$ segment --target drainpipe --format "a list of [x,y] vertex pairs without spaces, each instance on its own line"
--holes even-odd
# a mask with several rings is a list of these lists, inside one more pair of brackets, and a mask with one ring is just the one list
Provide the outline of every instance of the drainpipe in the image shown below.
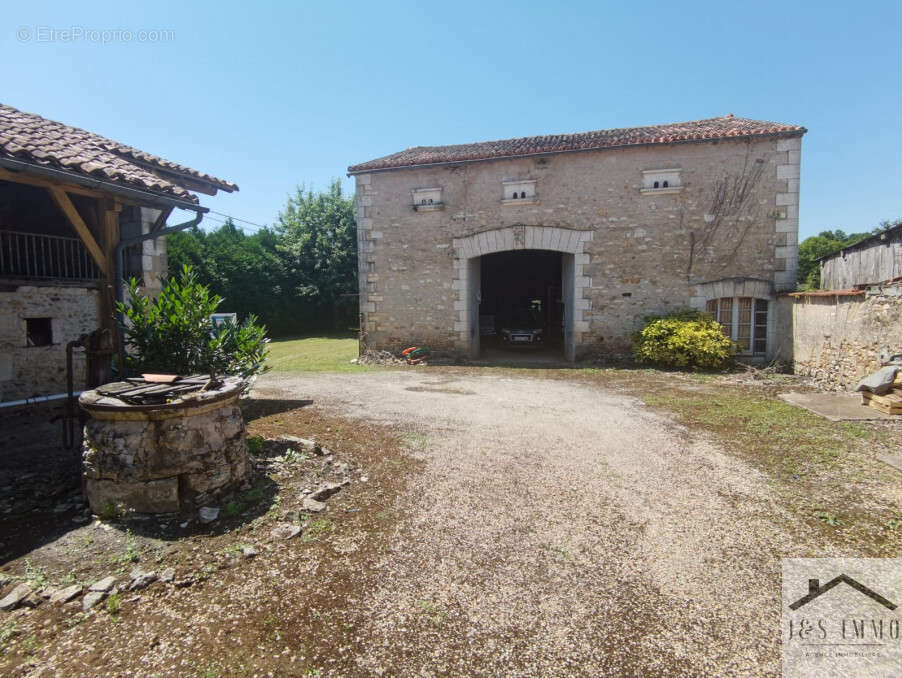
[[[122,240],[115,246],[114,259],[115,269],[114,273],[115,295],[116,302],[124,302],[123,273],[124,264],[122,256],[123,248],[149,240],[164,237],[169,234],[197,226],[203,218],[206,208],[195,208],[196,214],[194,219],[168,227],[163,228],[155,224],[149,233]],[[117,305],[116,315],[117,314],[120,331],[119,351],[120,369],[120,376],[125,377],[125,353],[122,328],[124,327],[123,316]]]
[[[43,396],[38,396],[10,401],[0,402],[0,408],[6,408],[52,401],[64,399],[70,397],[70,393],[59,393]],[[72,396],[79,396],[83,391],[73,391]]]

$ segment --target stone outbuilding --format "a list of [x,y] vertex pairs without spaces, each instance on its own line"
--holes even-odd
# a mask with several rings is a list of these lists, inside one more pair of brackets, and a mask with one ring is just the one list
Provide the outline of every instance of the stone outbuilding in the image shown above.
[[[198,224],[206,210],[195,193],[214,195],[219,191],[234,192],[238,186],[101,136],[0,104],[0,407],[16,405],[25,400],[61,397],[67,389],[67,344],[82,340],[83,347],[72,348],[74,390],[109,382],[111,360],[121,346],[114,304],[123,298],[123,279],[138,277],[150,292],[160,287],[160,276],[166,272],[165,234]],[[190,220],[172,226],[166,222],[175,209],[187,211]]]
[[536,326],[528,341],[539,340],[568,359],[629,352],[632,335],[647,315],[692,308],[713,312],[750,360],[771,358],[780,330],[774,302],[777,294],[796,286],[800,160],[803,127],[727,116],[683,123],[436,147],[417,147],[348,167],[356,182],[362,348],[395,350],[418,343],[459,356],[478,356],[485,345],[511,339],[511,328],[528,323]]

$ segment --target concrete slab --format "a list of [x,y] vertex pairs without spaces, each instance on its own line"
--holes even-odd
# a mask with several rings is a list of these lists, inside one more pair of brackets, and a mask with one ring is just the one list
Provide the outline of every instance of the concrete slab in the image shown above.
[[902,457],[895,455],[884,455],[877,458],[881,461],[893,467],[898,471],[902,471]]
[[831,421],[874,420],[900,419],[895,415],[891,415],[880,412],[870,407],[861,405],[860,395],[856,393],[799,393],[792,392],[778,395],[784,401],[812,412]]
[[487,346],[482,348],[479,359],[469,361],[474,365],[511,366],[526,367],[572,367],[573,364],[566,361],[560,348],[550,348],[546,347],[538,348],[529,347],[507,348]]

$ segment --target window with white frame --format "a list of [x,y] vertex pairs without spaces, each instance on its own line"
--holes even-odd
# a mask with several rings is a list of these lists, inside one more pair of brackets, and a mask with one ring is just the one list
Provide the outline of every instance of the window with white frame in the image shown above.
[[503,181],[503,197],[502,202],[505,204],[511,204],[536,202],[536,180],[517,180],[515,181]]
[[442,200],[442,191],[441,187],[432,187],[430,188],[420,188],[411,190],[413,209],[417,211],[426,211],[442,209],[443,205]]
[[642,185],[641,192],[646,193],[659,192],[657,193],[670,192],[679,192],[682,188],[680,168],[672,168],[668,169],[654,169],[642,171]]
[[767,300],[748,297],[726,297],[708,300],[706,309],[722,326],[726,335],[739,345],[739,353],[745,355],[765,355],[767,347],[767,324],[769,303]]

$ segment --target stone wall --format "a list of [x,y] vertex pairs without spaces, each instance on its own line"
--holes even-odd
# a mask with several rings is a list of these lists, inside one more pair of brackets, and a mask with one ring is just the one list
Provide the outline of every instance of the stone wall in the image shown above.
[[[76,287],[22,286],[0,287],[0,402],[64,392],[66,388],[66,367],[65,344],[99,327],[99,292],[95,289]],[[26,322],[27,318],[51,318],[52,344],[47,346],[26,346]],[[75,389],[82,390],[85,380],[85,363],[83,350],[74,351]]]
[[[367,346],[390,350],[419,343],[461,355],[468,351],[472,334],[472,294],[467,291],[473,258],[502,249],[549,249],[573,254],[573,327],[576,357],[628,351],[631,336],[646,315],[680,309],[704,303],[699,286],[727,280],[761,280],[771,300],[775,291],[794,289],[796,280],[800,138],[771,138],[625,148],[357,174],[359,264],[361,325]],[[681,187],[657,192],[642,190],[643,170],[681,167]],[[536,197],[519,203],[503,199],[503,180],[535,180]],[[419,210],[412,208],[412,190],[441,187],[441,205]],[[751,185],[745,200],[735,200],[738,184]]]
[[869,289],[866,294],[854,296],[827,295],[823,293],[793,295],[793,358],[796,373],[811,377],[821,387],[838,390],[852,390],[861,379],[880,367],[878,356],[883,347],[895,353],[902,353],[902,286]]
[[793,319],[794,299],[786,293],[777,296],[773,308],[772,321],[777,329],[774,334],[774,338],[771,348],[771,360],[782,363],[784,367],[791,367],[793,363]]
[[[151,296],[155,296],[162,288],[162,278],[166,275],[168,262],[165,237],[142,241],[125,249],[124,257],[126,269],[124,272],[126,279],[131,275],[141,278],[144,288]],[[123,211],[120,220],[121,238],[125,240],[150,233],[160,214],[160,210],[144,207],[130,207]]]

